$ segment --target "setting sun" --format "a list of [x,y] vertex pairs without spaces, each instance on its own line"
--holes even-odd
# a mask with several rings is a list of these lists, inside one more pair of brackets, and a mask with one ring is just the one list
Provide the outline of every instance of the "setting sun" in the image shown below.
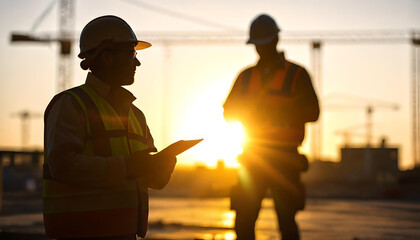
[[[203,165],[211,168],[216,167],[219,161],[222,161],[226,167],[239,167],[236,157],[243,152],[242,146],[245,141],[246,136],[242,124],[238,122],[227,123],[223,116],[223,103],[231,82],[227,81],[222,85],[210,85],[198,87],[190,96],[185,97],[185,101],[181,108],[177,108],[177,114],[183,116],[181,121],[171,123],[179,127],[173,130],[176,137],[173,141],[181,139],[204,139],[201,143],[195,146],[179,157],[178,165]],[[228,77],[219,77],[223,79],[228,79]],[[194,99],[193,103],[187,99]],[[226,89],[226,91],[220,91],[220,89]]]
[[[239,165],[236,159],[237,156],[243,152],[242,145],[245,139],[245,135],[241,123],[237,122],[231,123],[226,123],[225,121],[221,121],[216,124],[211,125],[212,127],[205,128],[200,131],[204,140],[204,141],[192,149],[191,150],[191,155],[194,155],[194,163],[201,163],[208,167],[215,167],[219,160],[223,160],[226,167],[238,167]],[[192,130],[195,127],[190,126]]]
[[207,89],[206,94],[202,94],[190,107],[185,113],[186,121],[181,123],[182,127],[179,129],[179,133],[183,138],[194,139],[203,138],[204,140],[199,144],[186,152],[178,164],[184,164],[188,165],[201,164],[210,167],[216,167],[218,162],[222,160],[226,167],[239,167],[236,157],[243,152],[242,146],[245,140],[245,134],[241,123],[238,122],[228,123],[223,119],[223,109],[220,104],[216,104],[210,96],[215,96],[214,91]]
[[238,162],[236,161],[236,157],[243,152],[242,145],[245,139],[245,135],[242,126],[242,124],[238,122],[233,123],[225,123],[221,125],[219,129],[221,138],[212,140],[211,145],[216,146],[220,149],[219,155],[221,156],[217,159],[223,159],[226,165],[226,166],[233,167],[238,166]]

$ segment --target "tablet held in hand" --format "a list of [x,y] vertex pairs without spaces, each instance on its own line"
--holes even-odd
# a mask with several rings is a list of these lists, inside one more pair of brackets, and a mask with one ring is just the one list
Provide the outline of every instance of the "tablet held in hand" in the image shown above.
[[203,140],[204,139],[197,139],[193,140],[181,140],[174,143],[170,145],[161,151],[162,154],[166,154],[175,156],[180,154],[194,146]]

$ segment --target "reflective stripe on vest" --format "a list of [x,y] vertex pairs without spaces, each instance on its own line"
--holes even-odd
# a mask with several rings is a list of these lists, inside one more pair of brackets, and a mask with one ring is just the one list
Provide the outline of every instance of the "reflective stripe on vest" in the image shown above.
[[[260,70],[256,67],[250,68],[244,71],[241,78],[241,91],[243,95],[252,99],[263,99],[263,103],[275,111],[277,106],[291,101],[295,90],[298,77],[302,68],[297,65],[286,61],[284,68],[278,69],[271,79],[270,79],[264,84],[262,79]],[[295,126],[278,125],[274,120],[268,124],[262,124],[259,126],[257,131],[252,131],[252,141],[255,141],[266,144],[293,145],[298,145],[303,141],[304,135],[304,125],[293,125]]]
[[[125,184],[117,187],[100,188],[67,184],[51,179],[48,174],[44,174],[43,188],[44,206],[44,222],[47,235],[52,238],[80,238],[127,235],[137,233],[144,238],[147,228],[148,204],[148,189],[141,178],[133,181],[127,180]],[[144,123],[139,122],[133,110],[129,110],[127,124],[129,129],[126,129],[123,122],[112,106],[87,85],[83,85],[66,91],[74,97],[84,111],[87,122],[87,135],[84,154],[91,156],[117,156],[126,157],[137,151],[149,151],[147,127]],[[106,165],[97,167],[106,170]],[[44,171],[48,171],[48,167],[44,167]],[[48,158],[44,162],[48,165]]]

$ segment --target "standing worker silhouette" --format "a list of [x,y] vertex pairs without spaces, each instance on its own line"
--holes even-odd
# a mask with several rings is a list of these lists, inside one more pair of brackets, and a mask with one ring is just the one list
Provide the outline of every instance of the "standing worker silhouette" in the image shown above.
[[45,129],[44,140],[45,156],[43,185],[44,189],[44,223],[47,236],[51,238],[66,239],[113,239],[135,240],[137,236],[144,237],[147,231],[148,211],[148,188],[161,189],[167,184],[176,164],[176,157],[166,154],[149,154],[157,151],[143,112],[132,104],[136,97],[121,86],[133,84],[135,72],[140,63],[136,56],[136,51],[150,47],[150,43],[139,41],[130,26],[121,18],[109,15],[96,18],[88,23],[81,32],[79,57],[83,59],[81,63],[82,70],[89,70],[85,84],[60,93],[52,99],[45,112]]
[[316,121],[319,115],[319,107],[317,98],[307,71],[302,67],[285,59],[284,52],[277,52],[278,37],[280,30],[275,22],[270,16],[263,14],[253,20],[250,28],[248,44],[254,44],[260,58],[257,64],[241,72],[235,82],[224,104],[224,116],[227,121],[238,121],[242,123],[246,132],[247,138],[243,153],[238,158],[242,166],[238,174],[238,185],[232,188],[231,197],[231,208],[236,211],[235,230],[239,240],[255,239],[255,224],[261,207],[261,203],[267,191],[270,190],[273,198],[278,219],[279,228],[283,240],[291,240],[300,239],[299,231],[295,219],[296,212],[303,209],[305,204],[305,196],[304,187],[300,179],[300,173],[308,169],[308,162],[304,155],[299,154],[298,149],[304,138],[305,123]]

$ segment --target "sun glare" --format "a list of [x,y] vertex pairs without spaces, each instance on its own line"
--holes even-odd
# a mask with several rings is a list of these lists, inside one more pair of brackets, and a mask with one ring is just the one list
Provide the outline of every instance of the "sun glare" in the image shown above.
[[187,98],[195,101],[186,101],[185,105],[178,113],[181,117],[178,122],[174,122],[178,127],[176,129],[181,139],[192,139],[203,138],[204,140],[185,153],[180,159],[179,164],[192,165],[203,165],[213,168],[218,166],[221,161],[227,167],[239,167],[237,160],[237,156],[242,153],[246,136],[242,124],[238,122],[234,122],[230,123],[226,122],[223,116],[223,108],[221,99],[225,98],[226,93],[219,90],[225,87],[216,84],[211,86],[203,86],[198,90],[194,91],[196,94]]
[[[209,167],[216,167],[221,159],[226,167],[238,167],[239,165],[236,159],[239,154],[243,152],[242,146],[245,140],[245,134],[241,123],[237,122],[231,123],[227,123],[222,119],[219,121],[215,121],[205,127],[195,126],[189,126],[189,129],[195,133],[190,136],[198,136],[204,138],[203,142],[194,147],[189,151],[194,157],[193,163],[201,163]],[[196,128],[196,131],[192,130]]]
[[230,123],[224,121],[214,127],[207,129],[200,154],[199,161],[201,161],[206,165],[210,167],[214,167],[217,165],[218,161],[223,160],[226,167],[238,167],[239,165],[236,159],[239,154],[243,152],[242,146],[245,139],[245,135],[242,126],[242,124],[238,122]]
[[237,122],[231,123],[225,123],[220,130],[220,136],[223,136],[219,140],[218,144],[221,150],[220,153],[220,159],[223,159],[226,165],[230,167],[234,167],[239,165],[236,159],[239,154],[243,152],[242,146],[245,140],[245,136],[243,128],[241,123]]

